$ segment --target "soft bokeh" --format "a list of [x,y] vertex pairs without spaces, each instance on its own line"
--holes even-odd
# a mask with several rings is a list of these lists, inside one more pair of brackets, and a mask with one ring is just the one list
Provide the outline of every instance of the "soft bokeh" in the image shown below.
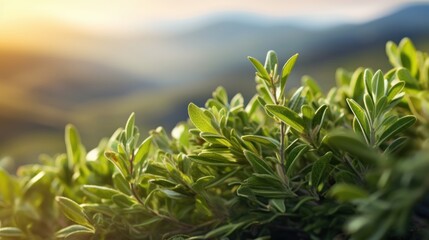
[[271,0],[259,1],[207,1],[187,0],[141,1],[133,0],[125,1],[79,0],[69,1],[47,0],[0,0],[0,157],[11,156],[16,166],[28,162],[35,162],[40,153],[53,154],[64,151],[63,128],[68,123],[74,123],[80,131],[84,142],[89,148],[96,146],[99,139],[110,135],[117,127],[122,126],[131,112],[136,112],[139,126],[147,131],[160,125],[170,129],[179,121],[187,120],[186,107],[190,100],[202,105],[217,85],[223,85],[232,94],[240,91],[248,100],[254,93],[254,71],[245,58],[249,55],[262,59],[269,49],[277,51],[283,61],[296,52],[301,54],[288,88],[297,87],[302,75],[309,74],[326,88],[335,84],[335,69],[340,66],[350,70],[360,66],[369,66],[387,70],[384,43],[389,40],[398,41],[403,37],[410,37],[419,49],[429,51],[429,2],[394,0],[372,1],[316,0],[292,1]]

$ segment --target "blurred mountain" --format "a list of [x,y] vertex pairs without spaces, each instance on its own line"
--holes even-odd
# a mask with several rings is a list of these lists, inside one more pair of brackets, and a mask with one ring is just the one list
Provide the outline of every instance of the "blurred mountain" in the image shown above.
[[136,112],[138,123],[144,132],[161,125],[170,130],[176,122],[186,120],[186,106],[191,100],[202,106],[216,86],[223,85],[231,95],[241,91],[247,100],[254,94],[254,70],[245,58],[250,55],[263,60],[267,51],[273,49],[279,54],[281,63],[294,53],[300,53],[300,57],[287,88],[297,87],[303,74],[310,74],[326,89],[333,85],[336,67],[342,67],[352,70],[363,65],[387,70],[389,66],[384,51],[385,43],[390,40],[397,42],[404,37],[410,37],[419,49],[429,52],[429,4],[408,6],[381,18],[360,24],[341,24],[327,28],[319,28],[300,25],[293,22],[276,20],[259,23],[255,20],[227,15],[217,17],[196,28],[177,31],[142,32],[120,36],[94,33],[58,23],[46,21],[32,24],[31,30],[19,25],[3,29],[5,34],[0,37],[0,156],[10,155],[16,159],[18,164],[34,161],[40,153],[64,152],[63,127],[70,122],[78,126],[87,147],[94,147],[102,136],[108,136],[118,127],[122,126],[131,112]]

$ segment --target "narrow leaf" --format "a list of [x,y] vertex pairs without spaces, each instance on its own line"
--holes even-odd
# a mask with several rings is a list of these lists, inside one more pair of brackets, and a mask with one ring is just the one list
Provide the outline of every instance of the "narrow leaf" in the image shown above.
[[139,165],[141,161],[145,160],[149,152],[152,142],[152,136],[147,137],[138,148],[134,158],[134,163],[135,165]]
[[204,239],[220,239],[229,235],[235,231],[237,229],[243,225],[247,223],[245,222],[238,222],[240,223],[232,224],[227,224],[214,229],[207,233],[204,237]]
[[126,124],[125,129],[126,138],[128,139],[132,138],[134,134],[135,118],[135,114],[133,111],[129,117]]
[[266,109],[270,112],[275,116],[300,133],[303,133],[305,128],[304,127],[304,122],[302,118],[295,112],[288,108],[283,106],[273,105],[266,105]]
[[306,126],[309,128],[311,128],[312,122],[313,117],[314,119],[315,112],[313,108],[306,104],[307,105],[303,105],[301,108],[302,117]]
[[191,161],[204,165],[221,166],[225,167],[226,166],[235,166],[239,163],[235,162],[233,162],[226,158],[221,156],[218,154],[213,153],[213,154],[209,156],[208,154],[201,156],[192,155],[188,156]]
[[347,102],[349,106],[357,120],[362,130],[365,134],[365,138],[369,144],[370,141],[370,129],[369,120],[367,115],[362,107],[356,102],[352,99],[346,99]]
[[295,147],[294,147],[287,156],[286,166],[285,167],[287,176],[290,176],[294,167],[294,166],[303,154],[307,151],[309,147],[306,145],[299,145]]
[[95,185],[84,185],[82,188],[83,191],[86,195],[102,199],[111,199],[112,197],[113,196],[119,194],[124,194],[119,191],[108,187],[107,187]]
[[379,160],[379,155],[374,152],[374,150],[364,143],[351,132],[347,132],[337,131],[338,132],[333,132],[329,134],[324,138],[324,142],[325,142],[330,146],[336,149],[342,150],[347,152],[354,156],[358,157],[361,161],[365,161],[367,163],[373,163]]
[[112,196],[111,200],[118,206],[122,208],[126,208],[130,207],[134,204],[136,203],[132,197],[124,195],[125,194],[120,194]]
[[281,146],[280,145],[279,141],[270,137],[255,135],[246,135],[241,137],[242,140],[246,141],[260,144],[263,146],[269,146],[273,147],[277,149]]
[[375,112],[375,107],[374,103],[372,99],[368,93],[365,93],[364,96],[364,102],[366,110],[366,111],[372,119],[375,115],[376,111]]
[[399,119],[393,124],[384,131],[381,135],[379,139],[378,144],[381,144],[390,138],[399,133],[403,131],[414,124],[416,122],[416,118],[410,114]]
[[274,50],[269,50],[267,54],[265,64],[265,66],[264,66],[267,72],[270,73],[275,69],[276,65],[278,65],[278,60],[277,55]]
[[253,153],[245,149],[244,154],[246,158],[249,162],[253,168],[256,173],[265,174],[273,174],[273,172],[270,165],[262,159]]
[[400,81],[396,83],[396,84],[391,87],[387,94],[387,98],[388,102],[390,102],[398,97],[398,96],[403,90],[406,82]]
[[400,55],[401,62],[403,67],[408,68],[413,77],[417,75],[418,68],[417,57],[417,52],[413,44],[409,38],[406,38],[402,39],[399,45],[399,49],[401,50]]
[[269,202],[270,206],[271,205],[277,210],[281,213],[285,213],[286,209],[284,199],[270,199]]
[[154,216],[139,222],[138,224],[134,224],[133,227],[145,227],[152,224],[160,221],[164,219],[162,217]]
[[92,228],[92,226],[88,221],[86,216],[83,211],[83,208],[78,205],[77,203],[70,199],[65,197],[59,197],[59,196],[55,198],[64,214],[64,215],[72,221],[80,225],[83,225]]
[[262,64],[256,59],[252,57],[248,57],[248,58],[253,65],[256,70],[265,81],[269,81],[270,80],[270,76],[269,74]]
[[313,164],[311,172],[311,185],[317,188],[321,182],[322,183],[328,176],[327,175],[328,173],[329,163],[333,155],[332,152],[328,152],[320,158]]
[[397,152],[403,148],[405,146],[409,139],[406,137],[400,137],[389,143],[389,144],[387,148],[385,149],[384,154],[392,154]]
[[373,99],[374,99],[376,103],[381,97],[385,95],[386,91],[386,87],[384,77],[380,69],[374,75],[372,79],[372,91]]
[[399,68],[396,72],[397,78],[400,80],[405,82],[407,88],[419,89],[419,83],[411,74],[408,69],[404,68]]
[[399,52],[396,44],[391,41],[388,41],[386,45],[386,53],[391,64],[395,67],[400,67],[401,65],[399,54]]
[[372,93],[373,92],[372,85],[373,75],[370,69],[365,69],[363,77],[364,81],[364,85],[367,93],[373,96]]
[[194,125],[202,132],[207,132],[217,134],[217,133],[216,129],[212,126],[211,119],[210,117],[205,114],[203,110],[191,102],[188,107],[188,113],[191,120]]
[[313,129],[320,128],[323,124],[324,120],[328,107],[328,106],[324,104],[325,105],[320,106],[316,111],[314,117],[312,121],[312,127]]
[[85,226],[81,225],[70,225],[56,232],[56,234],[55,234],[57,238],[65,238],[75,233],[79,233],[83,232],[90,233],[94,233],[94,230]]
[[310,88],[311,91],[315,96],[322,93],[322,91],[320,87],[314,79],[309,76],[303,76],[302,79],[302,84],[305,85]]
[[289,58],[285,64],[282,69],[281,84],[280,88],[282,92],[282,94],[284,90],[287,82],[287,80],[296,62],[299,55],[300,54],[294,54],[293,56]]
[[65,134],[65,138],[66,148],[69,166],[69,170],[75,168],[73,167],[80,164],[81,156],[81,143],[79,135],[76,129],[73,125],[69,124],[66,127]]
[[23,233],[19,228],[13,227],[4,227],[0,228],[0,237],[11,238],[21,238],[25,237],[24,231]]
[[369,193],[365,190],[355,185],[348,184],[344,183],[337,183],[339,184],[335,184],[331,189],[330,188],[329,195],[334,198],[341,202],[348,202],[352,200],[363,198],[367,198]]

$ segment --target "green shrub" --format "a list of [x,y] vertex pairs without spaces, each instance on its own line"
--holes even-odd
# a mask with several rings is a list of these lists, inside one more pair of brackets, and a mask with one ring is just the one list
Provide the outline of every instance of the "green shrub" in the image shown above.
[[285,91],[288,77],[298,57],[293,55],[281,69],[275,52],[269,51],[264,65],[254,58],[249,58],[256,70],[256,95],[246,104],[239,93],[230,99],[222,87],[217,88],[203,108],[191,103],[188,108],[189,121],[177,124],[170,135],[161,127],[154,130],[142,141],[132,113],[123,129],[118,129],[110,139],[102,140],[97,148],[87,153],[81,143],[77,130],[71,124],[66,127],[66,153],[54,157],[42,156],[41,163],[20,167],[16,177],[0,169],[0,239],[287,239],[358,239],[409,238],[418,239],[428,237],[429,201],[429,59],[428,54],[416,51],[410,39],[403,39],[398,46],[390,41],[386,47],[388,58],[394,68],[386,73],[360,68],[353,72],[340,69],[336,72],[337,86],[325,95],[315,81],[307,76],[303,77],[301,87],[289,93]]

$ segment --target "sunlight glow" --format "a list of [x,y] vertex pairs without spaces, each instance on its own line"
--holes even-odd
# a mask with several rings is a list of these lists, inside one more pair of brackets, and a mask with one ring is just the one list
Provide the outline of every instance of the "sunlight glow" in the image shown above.
[[336,18],[348,21],[364,21],[398,6],[410,2],[405,0],[385,0],[377,1],[363,0],[359,1],[345,0],[333,0],[319,1],[315,0],[289,1],[275,0],[255,1],[242,1],[220,0],[214,1],[184,0],[180,1],[170,0],[153,1],[149,0],[112,0],[108,1],[102,0],[65,0],[61,1],[55,0],[0,0],[0,27],[21,23],[31,23],[32,21],[49,20],[64,22],[93,30],[108,31],[130,31],[150,26],[159,22],[166,23],[228,12],[241,12],[277,18],[284,18],[302,16],[316,19]]

